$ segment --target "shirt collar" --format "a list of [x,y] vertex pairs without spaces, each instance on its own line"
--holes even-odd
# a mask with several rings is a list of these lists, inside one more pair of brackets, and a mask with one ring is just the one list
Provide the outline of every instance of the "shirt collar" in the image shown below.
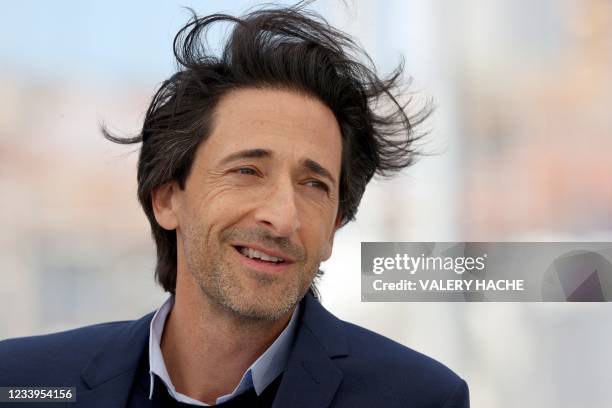
[[[295,334],[300,305],[298,304],[293,313],[288,325],[268,348],[245,372],[236,388],[229,394],[217,398],[216,405],[231,399],[254,386],[256,394],[260,395],[264,390],[285,368],[290,352],[292,341]],[[150,389],[149,400],[153,397],[154,375],[158,376],[166,386],[169,394],[178,401],[201,406],[209,406],[204,403],[181,393],[176,390],[167,371],[160,346],[163,331],[166,319],[174,304],[174,295],[171,295],[157,311],[150,322],[149,345]]]

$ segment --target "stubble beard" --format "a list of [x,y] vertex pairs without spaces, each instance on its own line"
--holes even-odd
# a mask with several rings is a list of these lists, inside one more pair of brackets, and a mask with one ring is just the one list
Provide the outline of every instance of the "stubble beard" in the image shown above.
[[[229,261],[234,254],[225,254],[220,244],[215,245],[215,248],[208,248],[211,256],[207,256],[202,236],[194,230],[188,239],[191,243],[190,248],[186,248],[187,267],[205,297],[233,316],[243,321],[258,322],[270,322],[275,321],[288,314],[306,293],[312,282],[318,269],[318,265],[295,265],[299,270],[292,270],[290,279],[283,279],[271,277],[261,273],[249,272],[249,277],[240,275],[245,273],[242,268]],[[242,282],[246,279],[252,279],[256,281],[256,289],[245,288]],[[234,251],[228,244],[226,250]]]

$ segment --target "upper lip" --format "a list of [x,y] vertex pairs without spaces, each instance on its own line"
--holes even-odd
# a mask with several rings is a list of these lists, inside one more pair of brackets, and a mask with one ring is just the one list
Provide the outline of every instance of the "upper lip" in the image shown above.
[[263,253],[270,256],[281,258],[286,262],[294,262],[294,259],[289,255],[279,250],[272,249],[266,248],[260,245],[249,243],[233,243],[232,245],[235,247],[243,247],[250,248]]

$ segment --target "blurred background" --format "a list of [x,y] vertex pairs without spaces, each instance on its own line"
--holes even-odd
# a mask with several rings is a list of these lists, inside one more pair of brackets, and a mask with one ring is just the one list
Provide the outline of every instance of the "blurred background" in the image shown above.
[[[433,97],[437,110],[423,130],[431,130],[425,149],[433,154],[393,180],[372,182],[365,196],[357,220],[337,233],[334,256],[323,267],[327,272],[320,286],[325,306],[342,318],[370,328],[444,362],[469,382],[473,407],[612,407],[612,358],[612,306],[607,304],[533,303],[360,303],[360,241],[612,241],[612,3],[608,0],[451,0],[372,1],[321,1],[312,6],[331,22],[359,39],[382,73],[389,73],[404,55],[407,73],[414,77],[415,106]],[[3,2],[0,35],[0,339],[61,330],[97,322],[138,318],[158,307],[167,295],[153,282],[154,248],[147,222],[136,201],[137,146],[118,146],[104,140],[99,131],[101,122],[124,135],[136,134],[155,88],[176,69],[170,48],[174,34],[190,15],[181,6],[192,6],[200,15],[220,11],[240,13],[257,3],[250,1],[169,1],[161,2],[105,0],[88,2],[42,1]]]

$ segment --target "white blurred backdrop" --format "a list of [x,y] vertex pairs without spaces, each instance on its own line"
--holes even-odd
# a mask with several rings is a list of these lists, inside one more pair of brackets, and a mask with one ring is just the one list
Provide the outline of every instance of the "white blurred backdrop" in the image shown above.
[[[433,154],[391,181],[373,181],[364,197],[357,220],[340,231],[321,286],[324,305],[343,319],[363,325],[444,362],[469,382],[473,407],[492,408],[541,407],[602,408],[612,406],[608,388],[612,381],[612,308],[609,304],[429,303],[360,303],[360,241],[612,241],[612,3],[607,0],[491,0],[325,1],[312,6],[332,23],[358,38],[383,73],[389,73],[404,55],[407,73],[414,77],[417,104],[433,97],[437,110],[426,126],[432,131],[424,148]],[[0,324],[0,338],[45,333],[97,322],[138,318],[159,306],[167,295],[153,282],[154,247],[146,220],[136,201],[136,146],[118,146],[104,140],[98,129],[102,121],[120,133],[136,134],[155,88],[175,70],[171,49],[172,37],[190,16],[181,6],[190,6],[200,14],[222,11],[240,13],[257,3],[250,1],[170,1],[160,2],[107,0],[90,2],[44,1],[3,2],[0,20]]]

